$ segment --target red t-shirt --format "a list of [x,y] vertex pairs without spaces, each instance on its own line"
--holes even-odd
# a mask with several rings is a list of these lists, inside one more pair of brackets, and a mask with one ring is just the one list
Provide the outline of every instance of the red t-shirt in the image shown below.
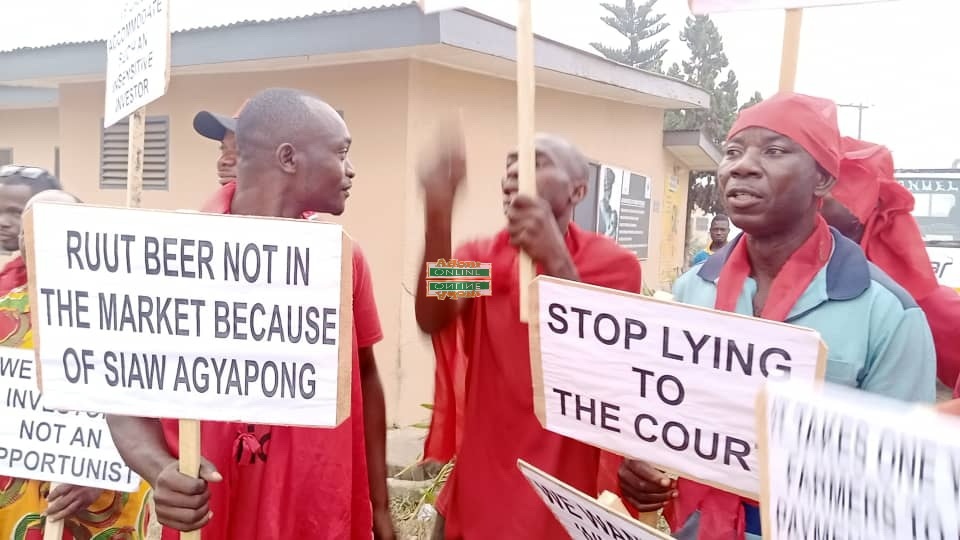
[[[351,383],[351,415],[336,429],[327,429],[257,425],[233,422],[202,422],[201,454],[213,463],[224,478],[222,482],[210,485],[212,520],[202,531],[202,540],[285,540],[289,539],[344,540],[370,540],[372,533],[372,512],[367,471],[358,348],[372,346],[383,338],[376,307],[370,271],[359,246],[353,245],[353,361]],[[228,213],[235,185],[229,182],[204,211]],[[163,420],[170,451],[177,456],[177,420]],[[162,540],[179,540],[179,532],[165,527]]]

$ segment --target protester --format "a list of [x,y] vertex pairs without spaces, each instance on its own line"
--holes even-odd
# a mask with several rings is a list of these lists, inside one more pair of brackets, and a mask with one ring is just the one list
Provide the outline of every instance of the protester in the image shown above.
[[517,154],[509,153],[502,186],[507,227],[491,237],[466,243],[453,251],[451,232],[454,200],[465,177],[465,152],[460,131],[443,132],[420,164],[418,172],[425,196],[425,263],[451,258],[492,264],[492,296],[442,301],[426,296],[425,280],[419,280],[415,303],[418,325],[432,336],[437,360],[433,417],[424,452],[425,459],[446,462],[456,455],[456,465],[439,498],[438,509],[443,518],[437,527],[434,538],[488,539],[493,538],[556,539],[568,536],[517,469],[517,458],[522,458],[583,492],[597,494],[601,452],[596,448],[543,430],[534,412],[527,325],[519,321],[518,255],[521,248],[531,255],[539,273],[632,292],[641,290],[640,267],[637,257],[608,238],[578,228],[572,221],[573,208],[588,193],[588,162],[567,140],[545,134],[536,138],[536,196],[518,195]]
[[[382,337],[367,264],[358,246],[354,245],[353,270],[354,323],[351,416],[334,430],[212,422],[201,422],[203,462],[198,480],[179,473],[176,460],[178,434],[177,421],[122,417],[107,418],[124,459],[155,487],[157,516],[165,526],[163,540],[177,540],[177,531],[203,529],[203,540],[282,539],[292,538],[369,540],[372,529],[377,540],[394,538],[386,491],[384,402],[372,348]],[[347,158],[351,140],[345,124],[333,108],[314,96],[292,89],[268,89],[251,98],[237,121],[239,157],[237,182],[228,182],[202,210],[206,212],[289,218],[315,217],[315,213],[342,214],[355,171]]]
[[[935,356],[932,337],[923,313],[907,292],[868,260],[856,244],[830,228],[817,211],[839,174],[841,151],[835,104],[827,100],[784,92],[743,111],[729,133],[717,177],[727,215],[744,232],[703,264],[682,276],[673,287],[676,301],[790,323],[819,331],[830,352],[825,376],[828,381],[903,400],[933,403],[935,394]],[[759,510],[755,502],[684,479],[674,482],[645,462],[628,460],[620,469],[620,485],[627,501],[642,511],[654,511],[669,502],[664,512],[678,539],[735,540],[760,538]]]
[[[30,531],[43,532],[45,520],[64,520],[64,540],[95,538],[112,531],[130,538],[146,538],[150,514],[147,504],[150,487],[142,481],[137,492],[130,494],[62,483],[52,490],[50,482],[0,476],[0,539],[32,538]],[[0,299],[0,346],[33,349],[28,289],[25,278],[24,283],[5,293]],[[79,198],[57,189],[44,189],[22,204],[25,211],[36,201],[68,203],[80,203]],[[18,223],[19,249],[24,255],[22,231]],[[47,180],[47,184],[54,184],[55,180],[51,175]]]
[[957,327],[960,320],[960,297],[954,289],[938,284],[918,225],[912,214],[915,197],[895,180],[892,154],[883,146],[846,137],[842,141],[843,156],[838,181],[825,201],[821,212],[829,224],[860,245],[868,259],[906,289],[924,312],[931,328],[936,349],[939,380],[951,388],[957,386],[960,369],[960,350]]
[[217,161],[217,171],[219,182],[222,186],[237,179],[237,157],[236,126],[239,115],[246,103],[245,102],[232,118],[207,111],[201,111],[195,115],[193,122],[194,128],[201,136],[220,142],[220,155]]
[[714,253],[723,248],[727,243],[729,232],[729,218],[722,214],[718,214],[711,220],[710,233],[711,242],[706,248],[698,252],[694,257],[691,265],[695,266],[704,262]]
[[[0,246],[6,252],[15,252],[19,250],[19,238],[22,212],[30,198],[41,191],[61,188],[59,180],[45,169],[31,166],[7,165],[0,168],[0,230]],[[7,263],[0,272],[0,294],[4,294],[12,289],[26,284],[28,272],[21,256],[16,256]]]

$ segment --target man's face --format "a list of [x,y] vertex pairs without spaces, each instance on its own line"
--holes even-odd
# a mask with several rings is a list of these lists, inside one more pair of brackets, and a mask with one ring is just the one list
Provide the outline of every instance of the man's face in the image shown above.
[[729,223],[726,221],[716,221],[711,224],[710,233],[711,240],[716,243],[726,243],[729,232]]
[[234,180],[237,178],[237,162],[238,164],[236,137],[233,131],[227,130],[220,146],[221,155],[217,161],[217,171],[219,179],[219,183],[222,185]]
[[[536,153],[535,162],[537,195],[549,203],[555,216],[559,217],[563,216],[573,208],[585,195],[586,187],[573,179],[563,161],[560,148],[539,139],[536,143]],[[518,167],[517,152],[513,151],[507,156],[506,173],[501,182],[504,211],[508,207],[518,191]]]
[[13,185],[0,185],[0,245],[4,250],[12,252],[20,249],[20,242],[21,216],[27,202],[32,196],[29,186],[21,184]]
[[815,199],[826,194],[834,180],[821,172],[815,160],[799,145],[790,139],[767,129],[754,127],[745,129],[730,139],[724,146],[724,157],[718,168],[718,181],[726,213],[737,226],[752,236],[769,236],[789,231],[815,204]]
[[316,121],[309,127],[310,135],[307,139],[313,142],[298,150],[297,166],[299,179],[298,195],[306,208],[320,212],[338,215],[343,213],[355,173],[347,156],[351,145],[351,138],[347,127],[340,116],[326,107],[316,111]]

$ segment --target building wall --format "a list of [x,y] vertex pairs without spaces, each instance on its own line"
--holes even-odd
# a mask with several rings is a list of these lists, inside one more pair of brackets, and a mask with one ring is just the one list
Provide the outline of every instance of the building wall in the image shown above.
[[0,110],[0,149],[13,149],[13,163],[21,165],[32,165],[42,167],[54,173],[55,165],[55,148],[58,144],[58,110],[54,108],[41,108],[39,109],[9,110]]
[[[386,392],[389,424],[404,426],[429,418],[429,412],[419,405],[433,400],[434,360],[429,340],[420,333],[414,318],[413,295],[424,269],[420,268],[424,235],[422,197],[414,169],[419,155],[430,148],[434,126],[444,117],[462,112],[467,136],[468,180],[455,210],[454,243],[493,233],[504,225],[500,189],[506,154],[516,143],[515,83],[416,61],[395,61],[261,73],[174,76],[167,95],[147,108],[148,115],[169,116],[169,191],[144,191],[143,207],[171,209],[195,208],[216,190],[215,162],[218,144],[194,133],[191,119],[201,109],[233,114],[247,97],[268,86],[292,86],[312,91],[343,112],[354,139],[350,157],[358,173],[346,213],[337,219],[363,248],[372,269],[384,340],[375,349]],[[666,186],[676,163],[662,148],[662,111],[540,88],[537,93],[537,130],[565,135],[593,161],[627,169],[649,176],[653,179],[649,259],[642,262],[646,286],[660,288],[663,268],[677,266],[682,252],[683,223],[661,199],[675,200],[678,196]],[[69,189],[90,203],[125,205],[125,191],[98,189],[100,131],[103,106],[103,83],[61,86],[59,134],[47,138],[61,141],[61,167]],[[660,244],[664,237],[674,238],[673,225],[679,219],[678,240],[671,250]],[[680,171],[679,212],[685,211],[685,171]],[[29,123],[29,114],[17,123]]]

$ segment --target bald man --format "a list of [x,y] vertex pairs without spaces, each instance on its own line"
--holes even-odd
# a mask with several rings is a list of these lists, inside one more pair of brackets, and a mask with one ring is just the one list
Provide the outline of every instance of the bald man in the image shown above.
[[[163,540],[177,540],[177,532],[203,528],[203,540],[370,539],[394,539],[386,492],[384,400],[372,348],[382,337],[368,267],[359,248],[355,244],[353,264],[354,323],[351,416],[336,429],[315,429],[235,423],[202,422],[202,452],[204,459],[198,480],[179,473],[176,460],[178,434],[176,421],[115,417],[108,418],[117,447],[128,464],[154,486],[157,515],[165,527]],[[352,141],[348,129],[334,109],[316,97],[291,89],[268,89],[250,99],[236,121],[239,152],[238,181],[226,183],[202,211],[209,212],[301,219],[314,217],[316,212],[342,215],[355,172],[347,156]]]
[[443,519],[433,538],[461,539],[520,538],[532,540],[568,537],[520,473],[515,463],[519,457],[588,494],[597,494],[602,459],[608,459],[598,449],[543,430],[534,413],[527,326],[519,321],[518,255],[521,248],[531,256],[541,274],[632,292],[641,291],[641,269],[637,257],[608,238],[578,228],[572,221],[574,207],[588,194],[588,162],[570,142],[553,135],[539,135],[536,140],[536,196],[518,195],[516,151],[508,154],[505,174],[501,182],[506,227],[491,237],[466,243],[453,251],[451,234],[453,201],[465,177],[465,154],[461,133],[455,131],[441,133],[430,156],[422,161],[418,172],[425,195],[425,248],[422,266],[447,258],[492,264],[492,296],[442,301],[427,296],[425,280],[419,279],[415,314],[422,330],[432,335],[437,362],[434,411],[424,457],[445,462],[456,456],[456,464],[437,504]]

